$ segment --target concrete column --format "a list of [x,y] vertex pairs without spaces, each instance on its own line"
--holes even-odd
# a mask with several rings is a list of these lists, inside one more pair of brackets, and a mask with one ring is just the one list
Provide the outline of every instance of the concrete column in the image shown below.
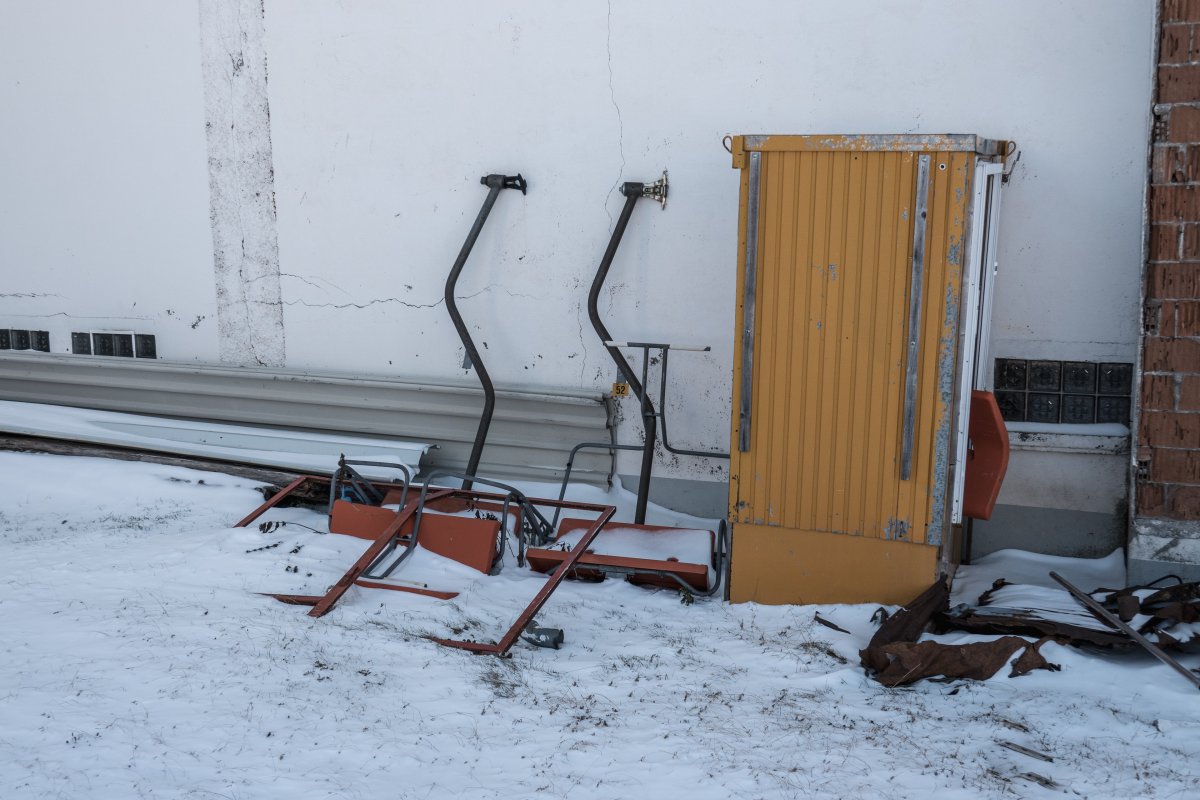
[[263,0],[200,0],[199,4],[206,129],[208,149],[211,217],[219,336],[218,355],[223,363],[266,366],[285,366],[285,340],[281,295],[265,42]]

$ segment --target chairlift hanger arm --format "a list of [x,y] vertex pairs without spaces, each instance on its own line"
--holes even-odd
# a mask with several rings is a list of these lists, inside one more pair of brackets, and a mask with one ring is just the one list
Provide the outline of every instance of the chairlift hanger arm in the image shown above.
[[[523,195],[527,193],[528,184],[521,174],[510,176],[490,174],[479,179],[481,184],[488,187],[488,193],[447,278],[445,289],[445,303],[455,328],[464,347],[469,364],[474,366],[485,395],[484,406],[465,472],[472,476],[476,473],[495,407],[495,390],[489,375],[483,364],[478,350],[457,307],[455,296],[457,281],[501,191],[505,189],[518,189]],[[470,488],[471,482],[469,478],[463,483],[464,488]]]
[[[655,444],[657,440],[657,427],[654,409],[642,383],[637,377],[629,363],[617,347],[606,344],[606,349],[616,365],[620,376],[627,382],[640,403],[644,434],[643,454],[640,468],[634,522],[641,525],[645,522],[648,500],[650,476],[652,469]],[[626,182],[620,189],[626,199],[613,230],[607,247],[598,266],[588,297],[588,315],[594,330],[603,344],[614,340],[600,317],[598,307],[599,296],[638,200],[645,195],[646,183]],[[665,204],[666,182],[664,173],[660,202]]]

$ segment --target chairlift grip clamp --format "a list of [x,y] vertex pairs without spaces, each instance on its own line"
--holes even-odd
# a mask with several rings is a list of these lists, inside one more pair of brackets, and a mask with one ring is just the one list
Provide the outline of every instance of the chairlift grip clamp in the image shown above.
[[621,192],[625,197],[637,196],[651,199],[659,202],[661,207],[665,209],[669,189],[668,172],[664,169],[661,178],[653,183],[627,182],[622,185]]
[[480,183],[490,188],[509,189],[519,189],[523,195],[527,194],[528,183],[519,172],[516,176],[507,176],[499,174],[491,174],[481,177]]

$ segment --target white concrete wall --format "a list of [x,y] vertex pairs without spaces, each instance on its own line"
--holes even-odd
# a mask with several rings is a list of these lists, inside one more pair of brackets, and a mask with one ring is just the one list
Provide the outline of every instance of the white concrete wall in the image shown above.
[[[530,179],[529,197],[505,192],[460,281],[461,304],[497,383],[602,388],[616,373],[589,327],[584,302],[620,202],[617,184],[672,173],[670,205],[639,207],[610,277],[601,311],[616,337],[712,344],[711,355],[679,354],[672,361],[671,433],[684,447],[728,446],[738,178],[719,142],[725,133],[968,132],[1016,140],[1023,151],[1004,200],[994,335],[997,356],[1134,360],[1154,2],[983,2],[776,1],[739,6],[713,2],[357,2],[266,0],[265,32],[287,366],[437,378],[462,377],[460,348],[441,302],[444,277],[486,192],[477,181],[485,172],[522,172]],[[13,124],[0,127],[0,160],[21,179],[0,186],[7,212],[0,219],[3,291],[58,293],[54,303],[0,297],[0,326],[18,314],[124,315],[135,300],[168,359],[213,359],[213,326],[177,326],[165,313],[204,314],[213,293],[196,6],[124,2],[106,5],[69,37],[59,5],[87,15],[88,3],[46,3],[0,27],[4,71],[34,86],[0,88]],[[723,466],[686,459],[661,466],[663,476],[724,478]],[[636,441],[634,407],[620,438]]]
[[204,108],[202,103],[200,45],[195,4],[140,0],[100,3],[73,0],[7,1],[0,5],[0,326],[50,331],[53,352],[70,352],[70,331],[117,330],[157,334],[159,352],[182,359],[217,360],[217,346]]

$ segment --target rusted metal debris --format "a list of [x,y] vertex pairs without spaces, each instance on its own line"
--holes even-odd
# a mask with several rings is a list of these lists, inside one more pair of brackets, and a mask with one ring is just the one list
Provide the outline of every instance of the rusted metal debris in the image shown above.
[[891,687],[912,683],[920,679],[938,676],[987,680],[1007,664],[1016,652],[1023,649],[1021,656],[1013,663],[1010,677],[1026,674],[1035,669],[1059,669],[1041,656],[1039,649],[1047,639],[1043,638],[1034,642],[1015,636],[1006,636],[992,642],[952,645],[929,641],[916,642],[932,621],[945,616],[948,609],[949,585],[944,574],[923,593],[898,612],[884,620],[866,648],[859,652],[862,664],[882,684]]
[[893,659],[883,648],[894,643],[915,643],[935,615],[948,609],[949,585],[946,575],[941,575],[933,585],[902,609],[884,620],[864,650],[860,651],[860,658],[864,667],[873,672],[880,673],[887,669]]
[[1017,677],[1038,668],[1056,671],[1061,668],[1048,662],[1038,651],[1047,638],[1032,642],[1017,636],[1006,636],[993,641],[953,645],[933,641],[917,642],[894,642],[877,648],[877,654],[888,659],[888,665],[873,676],[885,686],[893,687],[912,683],[924,678],[940,676],[953,679],[988,680],[1007,664],[1016,652],[1024,650],[1013,663],[1009,677]]
[[1070,593],[1103,621],[1116,627],[1124,632],[1145,650],[1181,675],[1195,687],[1200,689],[1200,676],[1186,668],[1156,645],[1147,639],[1143,635],[1119,618],[1090,596],[1086,594],[1052,570],[1049,575],[1067,589]]
[[[934,622],[945,627],[979,633],[1049,636],[1058,641],[1076,645],[1092,645],[1118,650],[1131,650],[1138,644],[1135,638],[1094,610],[1078,624],[1063,621],[1060,614],[1050,614],[1040,609],[991,606],[998,591],[1012,584],[1001,578],[979,597],[976,606],[961,605],[940,614]],[[1121,623],[1136,623],[1135,633],[1153,637],[1160,648],[1176,648],[1180,643],[1170,632],[1175,624],[1200,621],[1200,582],[1185,583],[1176,577],[1177,583],[1166,587],[1157,586],[1165,578],[1148,585],[1132,586],[1116,590],[1103,588],[1081,593]],[[1088,624],[1094,619],[1100,622],[1094,626]]]
[[1116,649],[1132,648],[1132,643],[1127,637],[1115,632],[1084,627],[1041,617],[1034,610],[997,607],[973,607],[962,605],[942,613],[936,620],[946,627],[974,633],[1016,635],[1046,637],[1075,644],[1086,644]]
[[[1063,644],[1099,646],[1115,650],[1143,647],[1200,689],[1200,676],[1171,657],[1163,648],[1181,644],[1170,632],[1174,625],[1189,625],[1200,620],[1200,583],[1178,583],[1168,586],[1149,585],[1084,592],[1053,572],[1049,575],[1062,585],[1091,615],[1078,612],[1076,622],[1063,621],[1064,610],[992,607],[998,591],[1011,584],[1001,579],[979,597],[977,606],[961,605],[948,609],[949,590],[944,576],[906,607],[890,617],[881,614],[882,624],[860,656],[863,665],[885,686],[897,686],[936,676],[985,680],[996,674],[1019,651],[1023,651],[1012,664],[1011,678],[1038,669],[1059,670],[1059,666],[1048,663],[1038,650],[1050,639]],[[937,628],[1004,635],[996,641],[958,645],[916,641],[930,624]],[[1038,637],[1033,643],[1021,635]]]
[[1177,584],[1158,589],[1148,596],[1140,598],[1134,592],[1143,589],[1153,589],[1154,585],[1127,588],[1115,591],[1102,589],[1094,591],[1092,595],[1108,592],[1100,602],[1107,610],[1115,612],[1121,621],[1130,622],[1140,613],[1151,617],[1139,627],[1139,632],[1144,633],[1160,627],[1160,622],[1180,622],[1189,623],[1200,620],[1200,582],[1184,583],[1175,576],[1167,577],[1176,577]]

